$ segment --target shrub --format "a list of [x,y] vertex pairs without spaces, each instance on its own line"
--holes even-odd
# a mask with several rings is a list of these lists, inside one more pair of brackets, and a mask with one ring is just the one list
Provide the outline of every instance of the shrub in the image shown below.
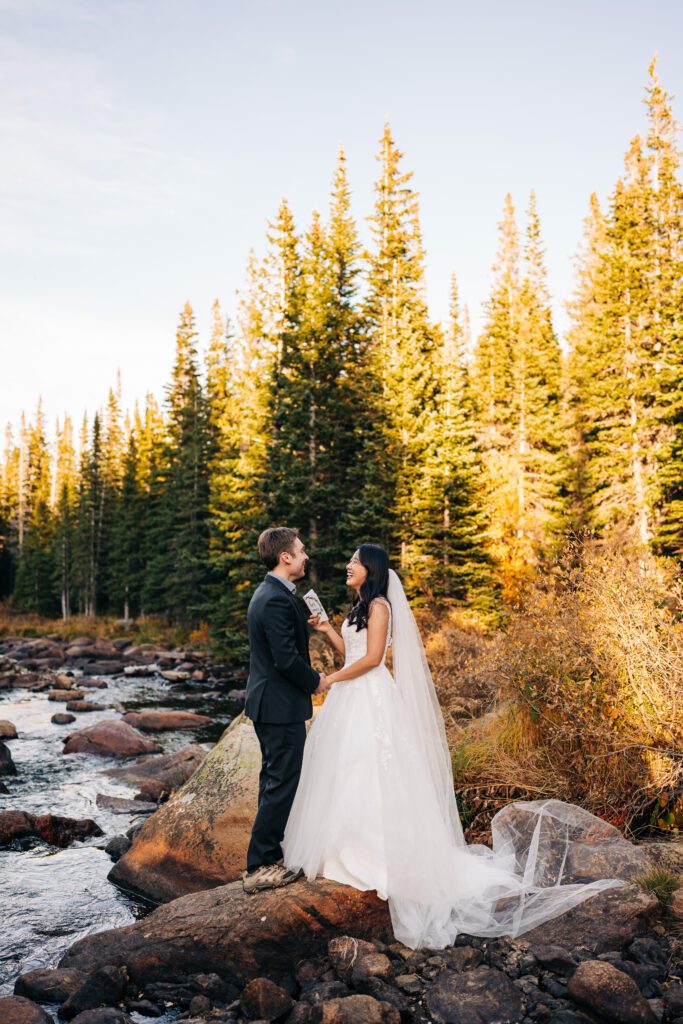
[[494,809],[491,794],[516,792],[530,799],[549,796],[576,802],[614,824],[634,831],[646,826],[677,827],[660,813],[663,803],[680,808],[676,798],[683,789],[683,595],[679,567],[673,562],[647,556],[622,544],[609,545],[588,541],[571,545],[556,564],[529,589],[522,606],[513,612],[508,624],[484,644],[474,673],[484,680],[489,692],[488,712],[474,722],[450,728],[457,789],[468,804]]

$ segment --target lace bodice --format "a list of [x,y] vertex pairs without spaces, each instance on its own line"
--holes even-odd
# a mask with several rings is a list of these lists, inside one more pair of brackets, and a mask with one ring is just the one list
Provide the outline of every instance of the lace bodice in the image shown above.
[[[349,665],[363,657],[367,652],[367,629],[357,630],[355,623],[350,626],[346,618],[342,624],[341,631],[345,646],[345,665]],[[386,658],[387,652],[392,640],[392,617],[391,606],[388,600],[381,596],[374,599],[386,604],[389,610],[389,619],[383,657],[383,662]]]

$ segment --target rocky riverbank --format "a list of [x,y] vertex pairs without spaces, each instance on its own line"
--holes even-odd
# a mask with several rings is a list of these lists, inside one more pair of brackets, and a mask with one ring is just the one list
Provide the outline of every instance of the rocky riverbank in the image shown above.
[[[98,642],[85,636],[77,645],[51,637],[37,641],[6,637],[0,640],[0,905],[3,911],[0,932],[0,997],[11,993],[18,973],[55,964],[70,942],[81,934],[135,921],[150,911],[149,903],[114,885],[105,878],[115,860],[127,850],[146,819],[192,775],[241,708],[244,673],[229,673],[201,658],[197,651],[170,650],[150,645],[135,649],[126,641],[124,671],[85,675],[81,649]],[[112,645],[101,645],[101,655],[112,656]],[[169,665],[180,666],[181,679]],[[52,658],[51,665],[43,663],[43,656]]]
[[[238,715],[210,746],[181,740],[189,729],[200,736],[209,717],[184,708],[125,708],[121,700],[93,714],[94,725],[75,730],[63,748],[63,759],[78,758],[100,777],[135,788],[134,797],[97,793],[96,808],[109,815],[140,811],[136,825],[107,839],[109,882],[163,905],[122,926],[85,928],[58,956],[17,974],[10,993],[0,998],[0,1024],[33,1024],[70,1019],[78,1024],[139,1024],[146,1020],[205,1022],[275,1021],[290,1024],[423,1024],[545,1024],[587,1024],[614,1021],[630,1024],[683,1024],[683,889],[665,903],[636,880],[656,868],[679,873],[683,858],[678,842],[633,845],[619,838],[609,846],[610,868],[628,883],[596,896],[561,917],[516,939],[483,939],[461,935],[449,949],[412,951],[393,941],[387,905],[376,896],[323,880],[301,881],[282,890],[246,896],[239,881],[250,823],[255,809],[259,760],[252,727]],[[219,678],[212,668],[186,652],[81,642],[65,645],[47,637],[40,648],[17,639],[0,644],[0,691],[34,690],[44,702],[81,704],[94,692],[106,707],[107,689],[144,676],[159,680],[185,704],[202,708],[192,697],[239,688],[239,678]],[[37,841],[68,849],[98,841],[97,821],[13,807],[0,812],[0,838],[11,850]],[[569,855],[578,880],[607,873],[594,836],[578,837]],[[10,755],[24,740],[11,721],[0,721],[9,760],[4,761],[7,787],[19,793],[23,766]],[[93,673],[93,648],[118,672]],[[167,737],[176,737],[175,749],[163,749]]]
[[402,1021],[447,1024],[529,1024],[548,1021],[566,1024],[613,1021],[623,1024],[665,1024],[683,1019],[680,941],[674,933],[675,920],[654,895],[633,884],[604,892],[558,919],[515,940],[473,938],[461,934],[449,949],[412,951],[393,941],[386,905],[375,896],[322,880],[248,897],[237,883],[178,898],[134,925],[90,935],[72,945],[55,969],[30,972],[17,978],[14,995],[0,1001],[0,1022],[48,1021],[44,1007],[77,1024],[123,1024],[143,1017],[159,1017],[171,1004],[179,1010],[175,1019],[200,1024],[210,1021],[276,1021],[291,1024],[398,1024]]

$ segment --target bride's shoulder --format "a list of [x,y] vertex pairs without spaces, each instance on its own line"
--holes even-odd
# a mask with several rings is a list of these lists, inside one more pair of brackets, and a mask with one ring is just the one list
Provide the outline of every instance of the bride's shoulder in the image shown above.
[[382,595],[378,595],[370,601],[369,608],[369,612],[377,604],[382,604],[387,607],[388,610],[391,611],[391,605],[388,599]]

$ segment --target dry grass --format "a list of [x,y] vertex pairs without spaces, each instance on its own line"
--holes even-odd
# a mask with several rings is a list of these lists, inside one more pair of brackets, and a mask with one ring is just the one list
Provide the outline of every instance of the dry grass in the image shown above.
[[73,616],[65,621],[58,619],[47,619],[37,615],[15,612],[0,603],[0,636],[38,637],[51,636],[65,640],[72,640],[81,636],[105,639],[125,637],[136,643],[149,642],[172,646],[185,645],[201,648],[207,647],[208,630],[205,626],[188,634],[177,627],[168,625],[161,617],[149,616],[128,623],[114,616]]
[[[449,728],[457,790],[464,815],[474,833],[486,828],[492,812],[513,795],[533,799],[551,796],[576,802],[627,831],[652,826],[672,830],[683,827],[683,592],[679,570],[673,563],[644,557],[622,546],[601,547],[587,543],[573,548],[528,592],[522,607],[514,611],[505,629],[481,639],[474,663],[469,665],[462,679],[463,690],[488,694],[484,714],[470,722],[450,718]],[[459,683],[454,676],[441,694],[446,710]]]
[[674,892],[683,886],[683,876],[663,868],[657,868],[647,874],[633,877],[631,881],[644,889],[653,893],[661,903],[666,904]]

